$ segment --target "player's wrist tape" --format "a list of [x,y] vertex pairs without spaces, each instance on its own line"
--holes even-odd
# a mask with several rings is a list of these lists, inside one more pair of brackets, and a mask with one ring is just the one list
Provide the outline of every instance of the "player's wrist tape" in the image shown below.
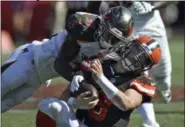
[[76,98],[72,97],[70,97],[67,102],[69,106],[72,106],[70,107],[75,108],[76,100]]
[[104,75],[100,75],[98,80],[97,81],[97,82],[101,88],[110,100],[112,100],[113,97],[118,93],[119,89],[110,82]]

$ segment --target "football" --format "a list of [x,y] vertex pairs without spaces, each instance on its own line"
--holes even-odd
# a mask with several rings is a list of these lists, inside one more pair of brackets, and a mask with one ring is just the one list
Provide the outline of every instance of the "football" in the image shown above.
[[98,91],[93,85],[88,83],[84,81],[80,83],[80,86],[78,90],[79,91],[71,92],[71,94],[73,97],[77,97],[79,95],[84,92],[90,91],[92,93],[86,97],[96,96],[94,97],[99,97]]

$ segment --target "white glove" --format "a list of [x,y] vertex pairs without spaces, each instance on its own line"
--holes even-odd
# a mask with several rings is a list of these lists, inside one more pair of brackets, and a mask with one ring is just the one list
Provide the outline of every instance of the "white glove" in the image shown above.
[[75,75],[77,76],[74,76],[69,89],[70,89],[70,92],[73,92],[78,91],[78,90],[80,86],[80,84],[78,84],[84,80],[84,77],[80,75]]
[[135,12],[136,15],[143,15],[149,13],[153,11],[154,5],[153,7],[150,3],[144,2],[134,2],[132,6],[131,5],[131,10]]

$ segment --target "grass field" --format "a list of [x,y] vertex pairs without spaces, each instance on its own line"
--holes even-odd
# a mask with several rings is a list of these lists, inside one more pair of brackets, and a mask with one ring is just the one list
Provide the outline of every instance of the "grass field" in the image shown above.
[[[156,115],[157,121],[160,123],[161,127],[184,127],[184,102],[176,102],[168,104],[156,103],[155,102]],[[183,38],[179,38],[174,40],[170,40],[170,47],[171,51],[173,68],[172,77],[172,84],[183,87],[184,83],[184,42]],[[29,110],[23,111],[25,110],[17,111],[10,111],[2,115],[2,127],[34,127],[35,125],[35,117],[36,109],[27,111]],[[135,111],[131,118],[131,127],[140,127],[140,126],[142,122],[140,115]],[[55,80],[56,83],[60,80]],[[5,59],[5,58],[6,57],[2,58]],[[120,127],[122,127],[121,124]]]
[[172,61],[172,84],[180,85],[184,85],[184,41],[182,37],[182,40],[170,40],[169,43],[171,55]]
[[[176,103],[172,103],[167,105],[165,104],[155,104],[156,114],[157,121],[160,123],[161,127],[184,127],[184,102],[178,102]],[[2,127],[34,127],[35,125],[35,120],[36,110],[25,110],[27,111],[21,110],[23,111],[10,111],[2,115]],[[131,127],[140,127],[140,125],[142,122],[140,116],[137,111],[135,111],[131,118]],[[119,127],[122,127],[120,123],[122,122],[118,123]]]

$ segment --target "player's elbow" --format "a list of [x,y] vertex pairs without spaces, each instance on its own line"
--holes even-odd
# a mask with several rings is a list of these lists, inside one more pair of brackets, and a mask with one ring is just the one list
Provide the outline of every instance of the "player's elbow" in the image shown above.
[[130,97],[126,96],[124,93],[120,92],[116,95],[118,96],[115,96],[112,100],[113,103],[119,108],[124,111],[130,110],[136,108],[137,106],[136,101]]
[[122,110],[126,111],[131,110],[135,108],[136,108],[136,106],[132,100],[128,100],[125,102],[121,101],[120,106]]

